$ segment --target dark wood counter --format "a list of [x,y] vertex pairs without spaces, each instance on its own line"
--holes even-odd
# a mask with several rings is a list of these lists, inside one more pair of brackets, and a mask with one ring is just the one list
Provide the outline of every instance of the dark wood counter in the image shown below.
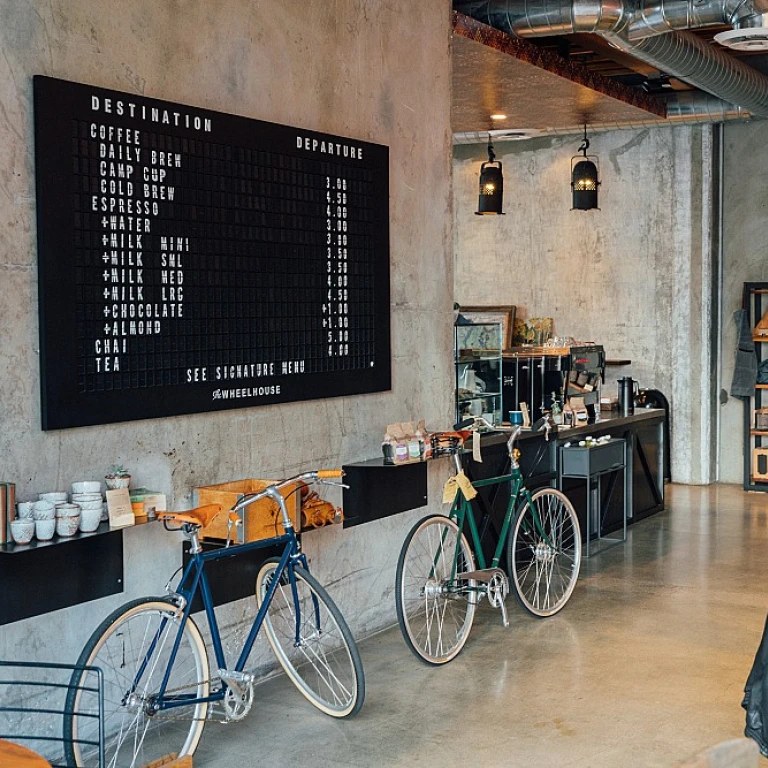
[[[527,486],[531,490],[556,483],[557,475],[558,448],[568,442],[577,442],[590,435],[594,437],[607,435],[628,440],[627,467],[603,484],[604,534],[622,526],[622,487],[624,470],[631,474],[628,516],[629,524],[664,509],[663,465],[664,461],[664,411],[660,409],[638,409],[633,415],[626,417],[604,415],[600,422],[551,432],[547,441],[543,432],[522,431],[517,444],[521,452],[520,463]],[[351,488],[344,492],[345,526],[363,523],[426,505],[427,461],[386,466],[380,458],[343,466]],[[491,432],[481,437],[483,463],[474,462],[470,451],[465,451],[462,458],[465,470],[473,480],[504,474],[508,469],[506,446],[508,432]],[[503,486],[493,486],[481,490],[479,504],[486,516],[483,544],[493,548],[508,499],[508,489]],[[574,504],[584,529],[583,517],[586,506],[586,485],[583,481],[564,479],[563,489]]]

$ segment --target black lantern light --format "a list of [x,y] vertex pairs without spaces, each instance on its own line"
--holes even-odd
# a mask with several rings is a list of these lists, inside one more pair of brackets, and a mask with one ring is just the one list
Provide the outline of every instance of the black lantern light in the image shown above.
[[575,156],[571,159],[571,183],[573,200],[572,209],[585,210],[598,209],[598,186],[600,185],[598,167],[598,158],[594,156],[588,156],[587,151],[590,145],[584,125],[584,140],[578,151],[582,153],[583,157]]
[[503,183],[502,162],[496,161],[489,133],[488,150],[488,161],[482,164],[479,181],[479,197],[477,215],[496,214],[502,214]]

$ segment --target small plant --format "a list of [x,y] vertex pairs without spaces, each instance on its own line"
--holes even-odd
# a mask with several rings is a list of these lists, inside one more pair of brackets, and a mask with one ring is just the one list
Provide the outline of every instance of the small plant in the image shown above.
[[130,485],[131,476],[129,472],[121,465],[113,465],[105,477],[105,482],[108,489],[126,488]]

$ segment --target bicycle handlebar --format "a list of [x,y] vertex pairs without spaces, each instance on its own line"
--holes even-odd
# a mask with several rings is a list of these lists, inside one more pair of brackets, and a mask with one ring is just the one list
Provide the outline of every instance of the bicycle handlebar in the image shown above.
[[495,426],[481,416],[477,416],[463,420],[454,425],[455,430],[463,430],[467,429],[474,432],[478,431],[481,427],[504,432],[509,431],[510,435],[507,442],[507,446],[508,452],[511,456],[514,450],[514,444],[522,429],[522,425],[512,425],[509,427]]
[[343,469],[331,469],[329,470],[317,470],[303,473],[271,485],[261,491],[246,495],[232,507],[231,511],[235,512],[268,496],[272,497],[283,509],[285,502],[278,490],[287,486],[301,482],[308,484],[317,483],[346,487],[343,483],[331,481],[343,478],[344,474]]

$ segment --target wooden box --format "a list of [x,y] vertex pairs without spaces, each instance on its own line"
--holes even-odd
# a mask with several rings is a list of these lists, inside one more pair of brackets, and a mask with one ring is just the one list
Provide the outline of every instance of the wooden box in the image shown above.
[[[201,538],[226,540],[227,535],[228,511],[247,494],[259,492],[277,481],[260,479],[246,479],[195,488],[195,506],[210,504],[221,504],[222,511],[201,533]],[[269,538],[284,534],[284,529],[278,504],[269,498],[264,498],[239,511],[243,523],[232,532],[233,541],[241,543]],[[296,531],[300,532],[300,494],[293,485],[281,489],[281,494],[285,499],[289,516],[293,522]]]
[[768,409],[765,408],[755,409],[754,416],[754,429],[760,431],[768,431]]
[[753,448],[752,455],[752,475],[753,479],[763,481],[768,480],[768,448]]

